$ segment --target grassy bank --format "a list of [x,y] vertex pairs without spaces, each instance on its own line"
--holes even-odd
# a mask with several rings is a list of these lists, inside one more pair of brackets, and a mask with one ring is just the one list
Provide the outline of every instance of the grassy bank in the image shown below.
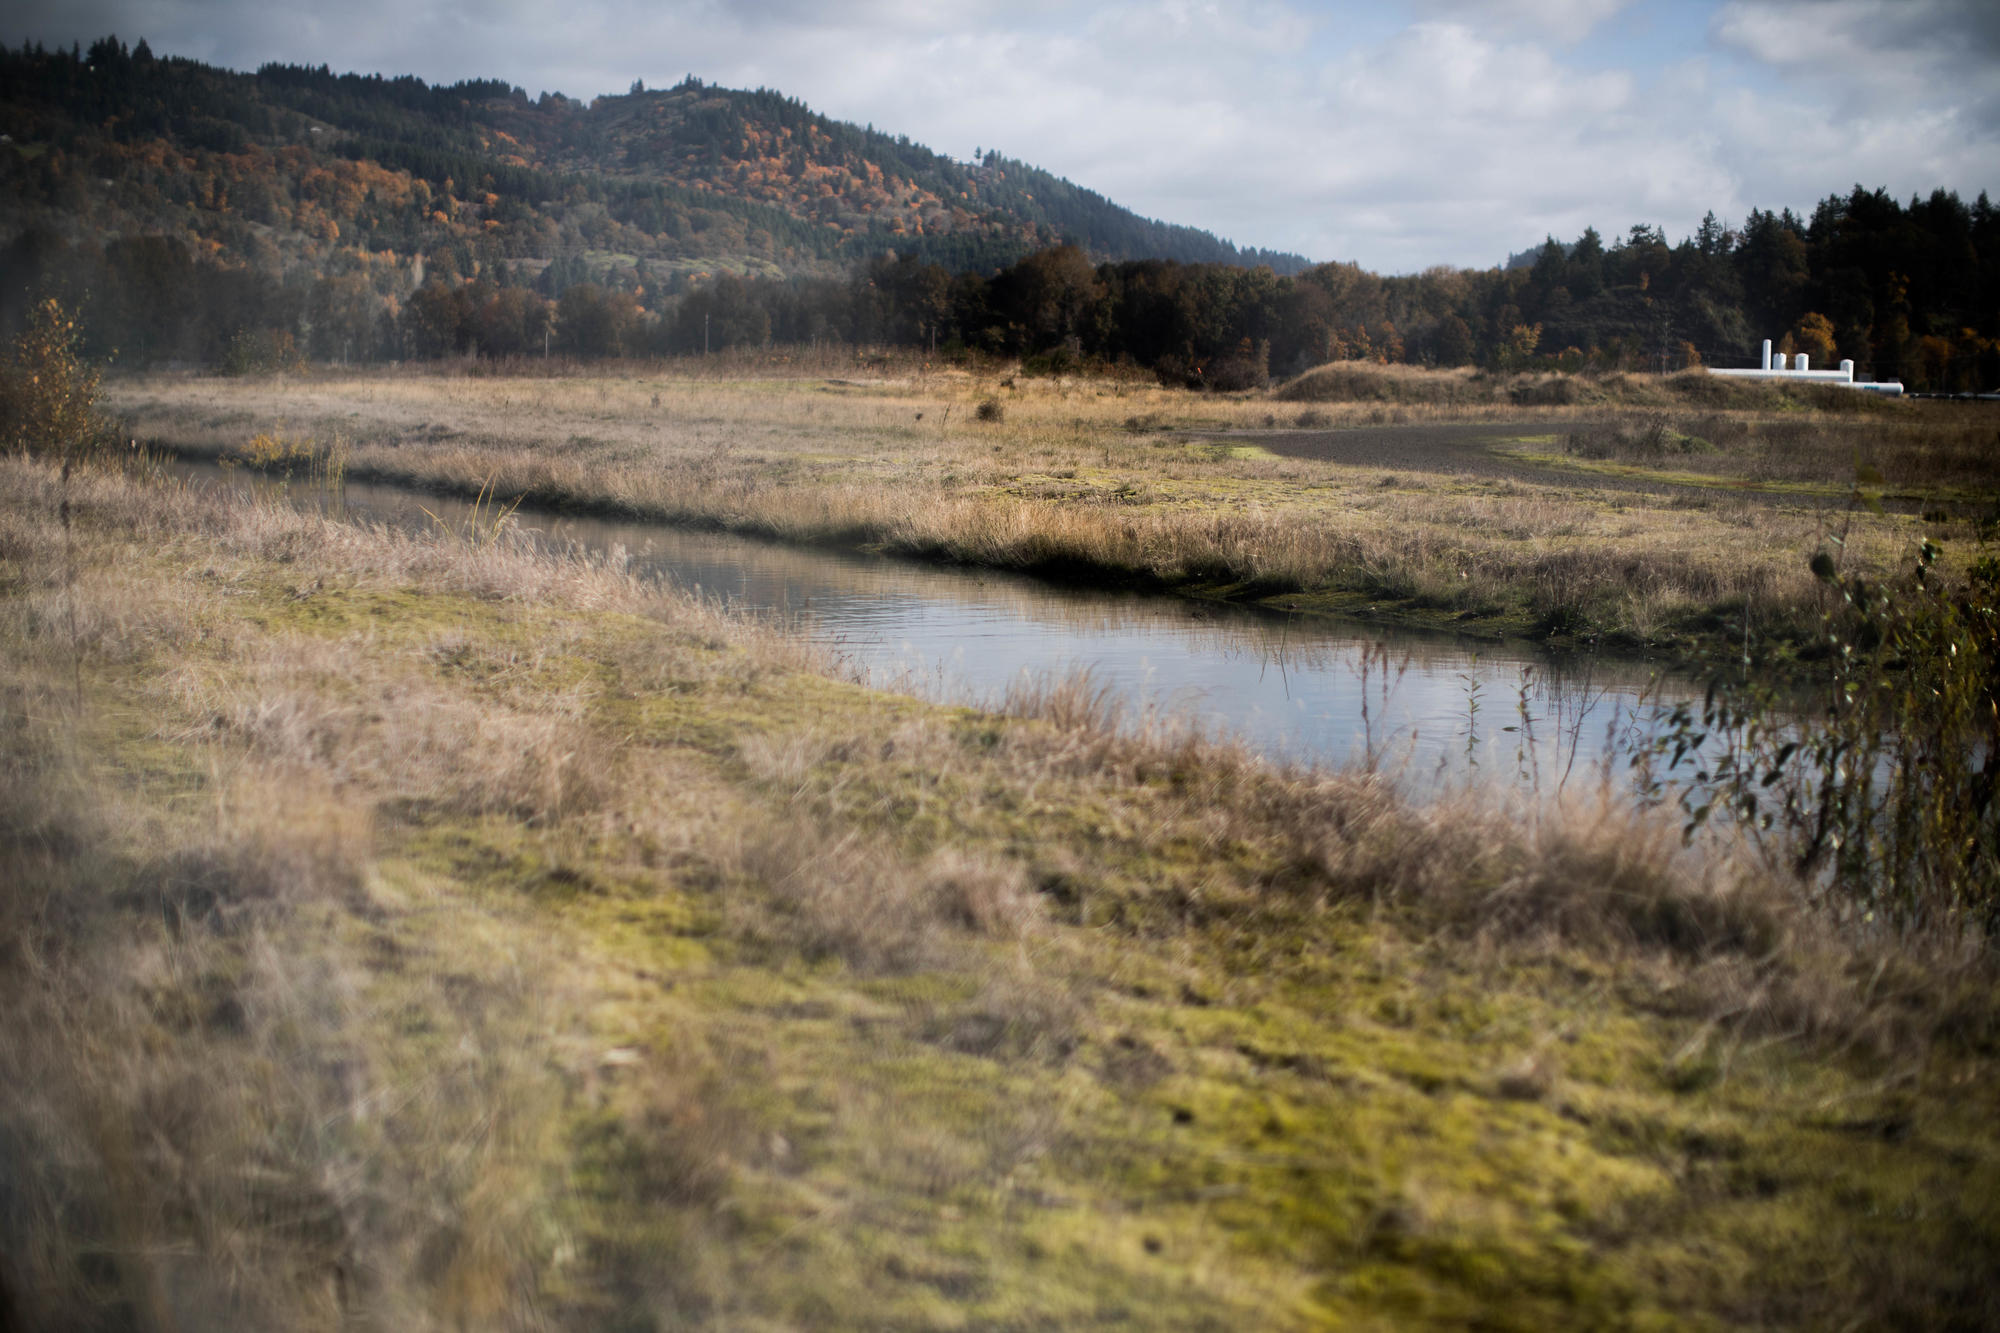
[[[1887,573],[1924,533],[1971,541],[1993,483],[1981,425],[1938,408],[1849,417],[1792,404],[1783,414],[1704,405],[1663,425],[1673,440],[1702,439],[1699,451],[1623,457],[1616,440],[1641,435],[1660,409],[1558,406],[1348,401],[1305,407],[1096,381],[984,381],[946,372],[891,381],[682,379],[656,374],[619,378],[498,379],[379,373],[282,383],[151,377],[116,384],[110,398],[140,438],[202,457],[237,455],[260,432],[344,448],[350,473],[472,495],[485,485],[534,505],[657,519],[789,540],[1028,571],[1071,580],[1442,625],[1469,632],[1590,640],[1683,657],[1728,646],[1812,651],[1825,596],[1806,564],[1837,535],[1850,569]],[[1858,459],[1907,495],[1937,495],[1928,528],[1913,514],[1846,512]],[[1425,429],[1495,419],[1502,421],[1482,444],[1439,448]],[[1389,431],[1357,454],[1341,427]]]
[[1936,945],[1836,935],[1767,878],[1603,800],[1529,815],[1468,802],[1412,809],[1366,777],[1280,772],[1196,738],[1119,734],[1087,686],[1052,687],[1002,718],[873,694],[829,676],[797,643],[593,566],[497,541],[412,540],[92,470],[63,485],[50,467],[0,460],[0,691],[7,758],[0,787],[0,1006],[1,1313],[30,1327],[1233,1327],[1984,1326],[2000,1317],[1987,1276],[2000,1236],[2000,1150],[1991,1121],[2000,1026],[1989,962]]

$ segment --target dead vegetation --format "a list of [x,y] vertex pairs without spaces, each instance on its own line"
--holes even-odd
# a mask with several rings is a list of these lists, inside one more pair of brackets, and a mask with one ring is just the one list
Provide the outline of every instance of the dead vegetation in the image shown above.
[[1991,1323],[1993,1293],[1966,1277],[2000,1237],[2000,1153],[1982,1111],[2000,1031],[1984,952],[1829,924],[1747,857],[1682,847],[1675,829],[1604,794],[1523,812],[1464,801],[1411,807],[1373,775],[1276,770],[1232,746],[1122,718],[1087,678],[1015,694],[1004,717],[873,695],[822,675],[798,644],[597,564],[508,540],[413,539],[93,468],[72,479],[76,565],[66,566],[52,467],[0,459],[1,910],[0,1033],[0,1291],[27,1327],[912,1327],[1085,1323],[1112,1309],[1154,1327],[1455,1323],[1481,1316],[1580,1329],[1617,1321]]

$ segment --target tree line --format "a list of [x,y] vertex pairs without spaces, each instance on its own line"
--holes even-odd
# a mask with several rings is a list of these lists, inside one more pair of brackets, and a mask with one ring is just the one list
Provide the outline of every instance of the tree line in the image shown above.
[[1286,278],[1265,267],[1150,260],[1094,262],[1077,245],[1053,245],[989,272],[955,271],[910,252],[880,254],[845,277],[657,276],[642,262],[609,277],[572,258],[539,265],[484,261],[466,246],[443,247],[412,267],[396,262],[275,275],[223,262],[165,236],[71,243],[49,232],[27,232],[0,251],[0,318],[53,294],[83,310],[98,352],[116,349],[125,361],[221,362],[241,333],[285,334],[304,357],[338,361],[544,354],[584,358],[688,354],[783,344],[894,346],[1023,358],[1031,371],[1129,363],[1191,388],[1239,389],[1329,361],[1350,360],[1514,370],[1663,370],[1752,363],[1763,336],[1824,366],[1848,357],[1860,374],[1942,391],[2000,388],[2000,219],[1984,195],[1970,205],[1943,191],[1907,203],[1862,188],[1822,201],[1810,219],[1755,210],[1739,229],[1710,218],[1677,245],[1643,225],[1607,246],[1593,229],[1567,244],[1553,240],[1513,267],[1382,277],[1350,264],[1324,264]]

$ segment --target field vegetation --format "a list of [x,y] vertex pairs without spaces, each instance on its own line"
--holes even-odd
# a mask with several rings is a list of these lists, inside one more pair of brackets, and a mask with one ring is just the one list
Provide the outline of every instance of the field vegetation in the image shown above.
[[[401,537],[105,464],[73,468],[15,452],[0,462],[1,939],[0,1300],[26,1327],[1224,1327],[1985,1326],[2000,1317],[1987,1275],[2000,1237],[2000,1150],[1990,1122],[2000,1030],[1990,955],[1975,937],[1837,921],[1741,847],[1680,844],[1678,819],[1638,814],[1608,792],[1519,810],[1469,797],[1415,808],[1370,776],[1282,770],[1197,735],[1125,729],[1086,680],[1016,696],[1006,717],[882,696],[842,681],[793,637],[487,526]],[[740,486],[731,450],[866,489],[850,440],[920,439],[906,391],[559,382],[505,387],[375,379],[279,389],[288,440],[348,403],[354,471],[396,456],[376,423],[561,411],[600,461],[662,419]],[[1056,471],[1104,468],[1116,408],[1050,393],[1011,395],[997,441]],[[1159,484],[1217,492],[1274,481],[1284,464],[1152,433],[1142,422],[1114,458],[1174,458]],[[402,449],[492,467],[494,445],[411,439]],[[928,451],[925,469],[968,466],[987,436]]]
[[119,380],[110,396],[137,438],[191,457],[245,458],[248,440],[274,429],[339,450],[352,474],[472,496],[484,487],[528,505],[642,517],[785,540],[1036,572],[1052,577],[1253,602],[1290,612],[1359,614],[1693,658],[1723,652],[1775,661],[1824,656],[1828,589],[1807,568],[1816,554],[1834,552],[1847,573],[1880,579],[1903,567],[1920,540],[1939,542],[1947,569],[1968,563],[1994,511],[1993,422],[1977,405],[1890,403],[1849,393],[1756,389],[1695,376],[1602,378],[1329,367],[1267,396],[1194,394],[1131,378],[1038,377],[931,370],[915,359],[804,377],[769,358],[736,358],[731,372],[634,363],[617,374],[462,376],[383,372],[253,380],[157,375]]

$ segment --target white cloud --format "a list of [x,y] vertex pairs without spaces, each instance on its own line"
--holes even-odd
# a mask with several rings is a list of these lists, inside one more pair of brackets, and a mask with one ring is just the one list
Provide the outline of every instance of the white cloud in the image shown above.
[[1472,26],[1506,32],[1523,32],[1548,37],[1563,43],[1578,42],[1628,6],[1632,0],[1420,0],[1418,9]]
[[1990,126],[2000,90],[2000,9],[1983,0],[1733,0],[1717,11],[1711,28],[1717,43],[1767,66],[1793,85],[1811,89],[1849,115],[1948,104],[1976,110]]

